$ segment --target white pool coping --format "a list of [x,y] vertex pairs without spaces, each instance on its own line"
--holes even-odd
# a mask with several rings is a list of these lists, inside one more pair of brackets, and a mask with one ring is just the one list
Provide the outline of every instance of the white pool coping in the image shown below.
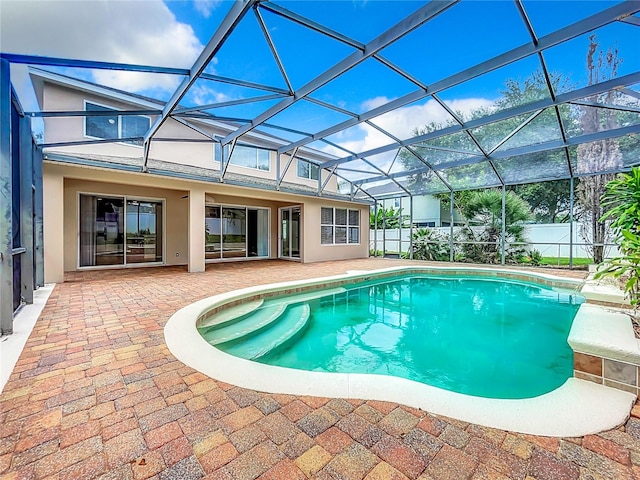
[[[417,267],[395,267],[387,269],[365,272],[350,272],[344,275],[293,282],[280,283],[247,288],[207,298],[182,308],[169,319],[164,330],[166,343],[172,354],[185,364],[215,379],[238,386],[265,392],[394,402],[421,409],[433,414],[446,416],[480,425],[522,433],[548,436],[569,437],[581,436],[615,428],[626,421],[636,398],[633,394],[572,377],[554,391],[530,399],[491,399],[457,393],[402,378],[382,375],[333,373],[306,371],[267,365],[232,356],[208,344],[196,329],[196,320],[213,308],[261,293],[328,283],[338,280],[361,280],[363,276],[406,270],[417,271]],[[427,271],[477,271],[492,275],[504,272],[580,286],[582,282],[539,273],[468,267],[426,267]]]

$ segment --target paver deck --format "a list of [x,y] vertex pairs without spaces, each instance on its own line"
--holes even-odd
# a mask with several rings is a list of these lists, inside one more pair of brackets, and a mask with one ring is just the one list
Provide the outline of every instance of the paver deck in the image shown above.
[[[205,273],[189,274],[184,268],[172,267],[68,273],[66,282],[56,286],[0,398],[0,476],[4,479],[199,479],[424,479],[520,479],[561,480],[640,479],[640,408],[637,404],[628,422],[615,430],[579,438],[551,438],[530,436],[492,429],[436,416],[395,403],[266,394],[212,380],[182,364],[171,355],[164,342],[163,325],[176,310],[203,297],[246,286],[338,274],[346,271],[382,268],[407,262],[396,260],[370,259],[308,264],[280,261],[264,261],[208,265]],[[583,272],[543,270],[560,275],[581,276]]]

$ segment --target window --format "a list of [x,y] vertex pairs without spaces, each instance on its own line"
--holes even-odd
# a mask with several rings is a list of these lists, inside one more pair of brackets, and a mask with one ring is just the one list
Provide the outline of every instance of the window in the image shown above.
[[234,258],[269,257],[269,209],[237,206],[208,205],[205,209],[205,260],[214,260]]
[[304,160],[298,159],[297,162],[297,171],[298,177],[303,178],[314,180],[318,180],[319,176],[319,167],[312,163]]
[[321,207],[321,244],[325,245],[338,244],[359,244],[360,216],[360,210],[325,207]]
[[243,146],[236,146],[231,154],[230,164],[259,170],[270,171],[270,153],[268,150]]
[[79,194],[79,254],[79,266],[84,267],[149,263],[163,263],[163,202],[112,196]]
[[[136,137],[142,137],[146,134],[150,127],[150,118],[145,116],[131,115],[117,115],[118,110],[87,102],[85,102],[85,111],[90,112],[114,112],[113,115],[85,116],[85,136],[103,139],[120,139]],[[127,142],[139,145],[143,145],[141,140]]]

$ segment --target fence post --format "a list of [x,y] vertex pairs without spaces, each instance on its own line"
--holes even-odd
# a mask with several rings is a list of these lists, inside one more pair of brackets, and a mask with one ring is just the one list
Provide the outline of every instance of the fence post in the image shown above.
[[570,236],[569,243],[570,248],[569,253],[569,268],[573,270],[573,224],[574,220],[573,216],[574,206],[574,179],[572,176],[570,179],[570,217],[569,238]]
[[501,247],[501,264],[505,266],[505,247],[506,225],[506,188],[504,184],[502,186],[502,216]]
[[451,189],[450,196],[450,262],[453,263],[454,261],[454,193]]
[[374,204],[374,257],[377,257],[377,241],[378,243],[377,234],[377,220],[378,204],[377,199]]
[[409,256],[410,260],[413,260],[413,223],[414,209],[413,198],[410,194],[409,198],[410,206],[410,220],[409,243]]

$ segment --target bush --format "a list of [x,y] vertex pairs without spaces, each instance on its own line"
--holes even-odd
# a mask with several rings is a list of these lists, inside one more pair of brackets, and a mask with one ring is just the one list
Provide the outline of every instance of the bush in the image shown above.
[[542,255],[540,251],[536,249],[532,249],[529,253],[529,260],[531,265],[536,266],[540,266],[542,262]]
[[632,306],[637,310],[640,306],[640,236],[627,230],[622,230],[621,250],[627,254],[612,259],[601,265],[594,278],[598,279],[608,275],[624,281],[624,291]]
[[412,245],[413,259],[417,260],[446,261],[450,259],[450,247],[449,236],[441,234],[439,232],[431,230],[427,228],[421,228],[412,233]]
[[602,199],[602,205],[608,208],[602,219],[612,218],[611,226],[616,234],[616,240],[622,255],[600,265],[600,269],[596,274],[596,279],[608,276],[624,280],[624,290],[632,305],[637,309],[640,305],[640,168],[633,168],[629,174],[622,174],[607,184]]

